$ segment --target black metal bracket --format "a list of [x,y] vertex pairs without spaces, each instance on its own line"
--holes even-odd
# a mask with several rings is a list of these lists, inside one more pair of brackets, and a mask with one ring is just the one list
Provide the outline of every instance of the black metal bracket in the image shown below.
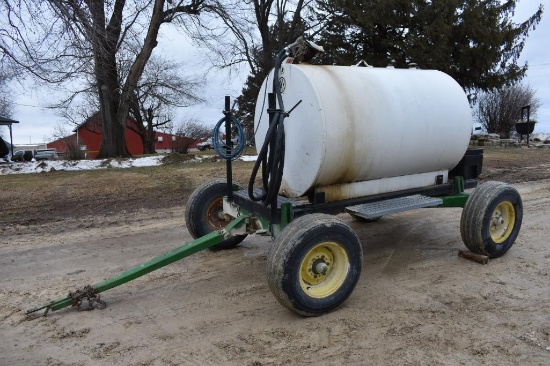
[[[230,153],[231,139],[231,124],[232,112],[230,106],[230,96],[225,96],[225,108],[223,112],[225,116],[225,128],[227,152],[228,154]],[[226,159],[226,167],[227,189],[227,198],[229,202],[233,202],[233,188],[232,167],[232,163],[231,159]],[[216,135],[214,138],[218,138]]]

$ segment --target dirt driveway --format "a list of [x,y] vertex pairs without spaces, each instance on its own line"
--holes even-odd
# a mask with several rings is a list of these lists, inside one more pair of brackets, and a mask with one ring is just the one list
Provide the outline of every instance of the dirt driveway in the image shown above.
[[281,307],[270,293],[265,278],[266,256],[271,240],[263,237],[249,237],[235,250],[216,252],[204,251],[102,295],[109,305],[106,309],[87,312],[65,309],[34,320],[27,320],[21,311],[67,294],[69,290],[103,280],[182,244],[191,238],[183,227],[183,206],[58,221],[35,225],[32,231],[22,225],[0,233],[0,365],[299,365],[464,364],[541,365],[550,363],[550,247],[548,243],[550,224],[550,178],[533,182],[514,184],[522,195],[524,206],[523,226],[516,244],[505,256],[482,265],[457,257],[457,251],[463,248],[459,231],[460,209],[426,209],[388,216],[375,223],[361,224],[341,215],[358,232],[365,253],[362,275],[354,292],[343,306],[330,314],[314,318],[302,318]]

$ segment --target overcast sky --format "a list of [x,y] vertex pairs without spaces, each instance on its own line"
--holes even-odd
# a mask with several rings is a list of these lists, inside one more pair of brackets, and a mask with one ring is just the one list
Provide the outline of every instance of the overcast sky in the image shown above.
[[[515,18],[518,22],[524,20],[536,11],[538,3],[542,2],[545,6],[545,13],[542,20],[536,30],[531,32],[520,60],[521,65],[527,61],[529,65],[529,70],[524,81],[533,86],[542,104],[536,117],[538,123],[534,132],[550,132],[550,36],[550,0],[524,0],[519,2],[516,11]],[[13,137],[14,145],[45,142],[51,139],[56,125],[64,123],[63,119],[56,115],[55,111],[44,108],[49,102],[54,102],[60,99],[50,90],[32,87],[14,86],[15,106],[12,118],[21,122],[13,126]],[[222,115],[224,96],[229,94],[233,99],[239,95],[248,70],[244,68],[239,72],[234,72],[230,75],[226,72],[210,70],[207,75],[208,82],[202,91],[202,96],[207,100],[204,104],[179,110],[176,117],[176,121],[192,118],[208,125],[214,125]],[[159,43],[158,50],[167,56],[182,63],[186,69],[181,71],[187,74],[191,72],[204,73],[208,71],[206,59],[202,54],[200,50],[194,49],[184,37],[172,32],[165,32]],[[9,140],[9,135],[6,128],[3,132],[4,137]]]
[[530,0],[523,0],[517,5],[515,17],[518,21],[526,19],[535,12],[539,3],[542,3],[545,7],[542,19],[535,31],[532,31],[527,41],[520,60],[520,65],[528,61],[529,69],[524,82],[533,86],[536,91],[536,95],[542,104],[537,114],[536,119],[539,123],[536,125],[535,132],[550,132],[550,28],[550,0],[544,0],[538,1]]

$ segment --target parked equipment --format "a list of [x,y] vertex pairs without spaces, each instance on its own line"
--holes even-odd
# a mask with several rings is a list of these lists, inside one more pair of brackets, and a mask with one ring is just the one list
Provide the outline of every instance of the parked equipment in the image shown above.
[[[388,214],[426,207],[463,207],[460,226],[462,239],[471,252],[495,258],[507,252],[516,240],[522,221],[522,201],[517,191],[509,185],[498,182],[485,182],[468,195],[464,189],[477,187],[484,151],[467,149],[472,124],[468,103],[463,91],[450,77],[437,71],[412,69],[402,70],[390,68],[318,66],[303,64],[323,48],[300,38],[277,54],[274,69],[263,83],[256,107],[255,125],[258,156],[246,190],[232,182],[232,159],[239,155],[239,147],[231,142],[232,132],[242,128],[232,114],[228,96],[225,102],[225,143],[219,146],[219,152],[226,160],[227,179],[208,182],[196,189],[189,198],[185,214],[187,228],[195,240],[109,280],[77,290],[66,297],[29,311],[56,310],[71,305],[80,307],[85,300],[89,307],[104,306],[98,294],[206,248],[228,249],[236,246],[250,234],[269,235],[275,238],[267,258],[267,278],[271,291],[280,303],[294,312],[307,316],[321,315],[338,307],[350,296],[360,276],[363,260],[360,239],[344,221],[331,215],[346,212],[360,220],[372,220]],[[261,167],[261,187],[254,186]]]

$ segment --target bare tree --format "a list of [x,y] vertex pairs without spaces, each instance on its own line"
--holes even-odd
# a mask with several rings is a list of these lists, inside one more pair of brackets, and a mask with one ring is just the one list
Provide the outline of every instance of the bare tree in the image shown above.
[[67,148],[66,153],[64,157],[69,160],[80,160],[85,158],[85,155],[77,138],[76,134],[71,134],[71,130],[69,129],[67,124],[58,123],[54,128],[53,133],[51,137],[52,141],[59,140],[63,140]]
[[[183,16],[197,17],[207,4],[207,0],[92,0],[76,1],[54,0],[41,1],[27,0],[6,0],[0,5],[7,15],[0,20],[1,33],[0,48],[4,57],[17,66],[26,70],[42,80],[55,83],[71,81],[84,75],[93,81],[97,93],[102,119],[102,142],[98,157],[128,156],[124,135],[131,102],[146,66],[156,45],[160,27],[165,23],[183,21]],[[118,60],[120,53],[130,41],[134,46],[139,39],[140,47],[133,55],[125,78],[121,80]]]
[[[225,68],[241,63],[246,63],[251,73],[256,74],[264,68],[269,70],[272,66],[274,54],[285,45],[293,41],[305,31],[309,30],[310,26],[304,20],[304,13],[312,12],[311,1],[297,0],[254,0],[248,1],[230,0],[224,2],[224,6],[209,6],[209,17],[205,17],[202,21],[187,29],[194,40],[211,51],[211,60],[216,67]],[[224,26],[219,26],[221,20]]]
[[485,93],[480,96],[475,114],[479,122],[487,133],[497,133],[503,138],[508,138],[515,125],[521,118],[521,108],[530,104],[531,116],[535,116],[538,108],[540,107],[540,101],[536,98],[534,89],[528,85],[519,84],[516,85]]
[[9,86],[9,81],[11,77],[6,73],[0,69],[0,116],[11,117],[13,109],[13,106],[10,99],[11,93]]
[[[60,103],[51,106],[50,108],[56,110],[57,114],[65,120],[69,126],[78,127],[99,111],[99,104],[97,98],[97,94],[92,92],[88,93],[81,93],[80,97],[78,101],[72,100],[71,101],[65,100]],[[54,134],[60,129],[57,126]]]
[[[162,56],[152,55],[137,86],[130,102],[130,115],[136,123],[125,126],[137,133],[141,137],[144,154],[155,153],[155,146],[156,142],[155,133],[157,129],[171,129],[175,107],[186,107],[194,103],[198,103],[204,101],[196,93],[204,83],[201,77],[187,76],[181,72],[181,65]],[[60,102],[53,105],[49,108],[57,110],[59,115],[72,125],[77,126],[81,124],[96,113],[100,108],[95,91],[95,87],[90,79],[88,88],[84,87]],[[119,61],[120,79],[121,83],[126,76],[126,71],[130,69],[131,57],[120,57]],[[102,129],[95,126],[98,132]]]
[[[0,68],[0,116],[7,117],[12,117],[13,105],[11,101],[11,91],[9,87],[9,83],[11,76],[2,68]],[[4,126],[0,126],[0,139],[3,139],[5,135]],[[0,67],[3,66],[0,58]]]
[[188,153],[190,146],[198,140],[206,139],[212,137],[212,129],[194,120],[189,120],[181,123],[177,128],[175,135],[175,140],[172,141],[172,151],[180,153]]
[[155,153],[155,130],[172,122],[175,107],[186,107],[193,103],[203,102],[196,92],[202,83],[199,79],[182,76],[179,64],[161,57],[152,57],[145,70],[143,76],[134,92],[130,104],[130,113],[136,121],[136,128],[130,127],[141,136],[144,153]]
[[[250,72],[241,96],[237,100],[239,108],[237,116],[242,119],[244,124],[251,124],[255,101],[262,82],[273,66],[273,60],[276,53],[305,32],[312,30],[313,23],[305,20],[313,11],[313,1],[297,0],[253,0],[247,1],[232,0],[225,1],[223,7],[211,7],[209,14],[212,18],[202,18],[202,21],[187,29],[193,39],[210,51],[209,56],[213,66],[220,68],[231,68],[238,64],[246,64]],[[219,26],[221,18],[224,26]]]

